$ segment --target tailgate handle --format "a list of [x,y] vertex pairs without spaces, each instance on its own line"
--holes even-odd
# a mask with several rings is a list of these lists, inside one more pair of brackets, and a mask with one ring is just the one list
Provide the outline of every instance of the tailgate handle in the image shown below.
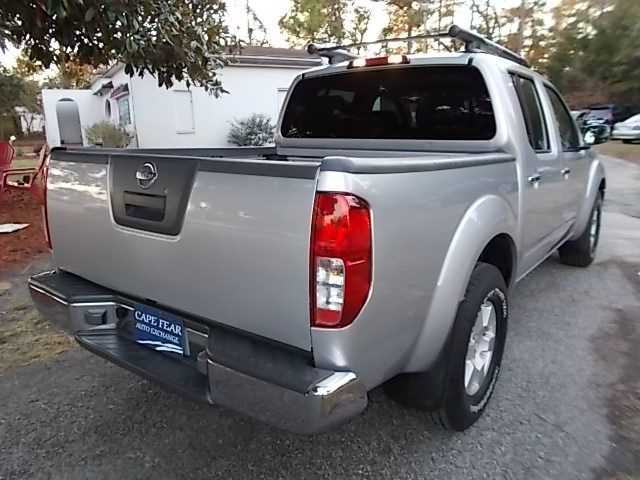
[[123,196],[125,211],[127,216],[144,220],[159,222],[163,221],[165,216],[166,202],[166,196],[158,195],[146,194],[124,191]]

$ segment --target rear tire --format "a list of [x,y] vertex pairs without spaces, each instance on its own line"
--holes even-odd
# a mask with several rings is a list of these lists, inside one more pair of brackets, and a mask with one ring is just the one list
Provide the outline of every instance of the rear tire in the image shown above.
[[483,412],[492,393],[498,376],[506,338],[508,313],[506,284],[502,274],[494,265],[478,262],[474,268],[463,299],[460,303],[450,335],[447,359],[439,368],[444,369],[443,392],[437,405],[429,394],[430,378],[421,373],[401,375],[398,380],[390,382],[386,387],[391,396],[402,403],[419,409],[432,411],[432,417],[435,422],[445,428],[458,431],[463,431],[474,423]]
[[581,235],[575,240],[565,242],[559,249],[560,259],[563,264],[580,267],[587,267],[593,262],[598,244],[601,227],[603,196],[602,192],[598,192],[595,202],[590,213],[590,219]]

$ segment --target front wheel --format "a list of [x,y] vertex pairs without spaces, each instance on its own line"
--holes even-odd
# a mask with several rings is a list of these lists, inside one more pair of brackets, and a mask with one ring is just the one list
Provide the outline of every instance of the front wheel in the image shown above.
[[573,266],[586,267],[590,265],[594,260],[599,240],[601,225],[603,198],[602,192],[599,192],[592,208],[589,221],[581,235],[575,240],[565,242],[559,249],[560,259],[562,263]]

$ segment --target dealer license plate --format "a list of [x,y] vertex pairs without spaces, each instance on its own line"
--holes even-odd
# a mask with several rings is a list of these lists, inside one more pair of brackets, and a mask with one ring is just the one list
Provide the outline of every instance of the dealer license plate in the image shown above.
[[136,304],[134,307],[134,319],[133,332],[135,341],[155,350],[167,353],[181,355],[189,354],[185,350],[185,344],[186,338],[183,320],[171,314],[144,305]]

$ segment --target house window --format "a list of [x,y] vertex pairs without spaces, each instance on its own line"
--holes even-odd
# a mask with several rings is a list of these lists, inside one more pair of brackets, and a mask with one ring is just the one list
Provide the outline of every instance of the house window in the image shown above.
[[129,96],[125,96],[117,99],[118,110],[119,116],[119,122],[124,125],[131,125],[131,120],[129,102]]
[[189,90],[173,90],[175,113],[175,125],[177,133],[191,133],[195,132],[194,115],[192,97],[192,92]]

